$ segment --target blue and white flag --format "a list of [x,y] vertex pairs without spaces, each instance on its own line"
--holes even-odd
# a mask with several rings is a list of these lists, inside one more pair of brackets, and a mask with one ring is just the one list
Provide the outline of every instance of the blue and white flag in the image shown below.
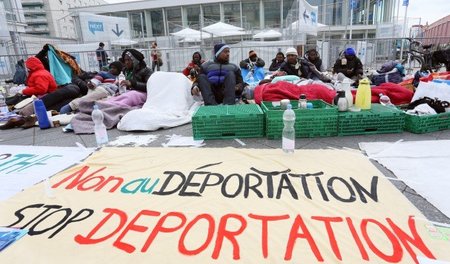
[[408,6],[409,4],[409,0],[403,0],[403,6]]
[[357,7],[357,3],[356,0],[351,0],[350,3],[350,7],[351,9],[355,9]]

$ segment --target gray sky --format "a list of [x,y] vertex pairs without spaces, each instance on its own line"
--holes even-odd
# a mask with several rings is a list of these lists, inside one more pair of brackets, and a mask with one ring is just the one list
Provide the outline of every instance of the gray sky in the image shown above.
[[[409,18],[414,18],[415,24],[419,24],[419,18],[421,18],[421,24],[425,24],[427,20],[430,24],[445,16],[450,14],[450,0],[409,0],[408,15]],[[104,0],[110,3],[127,2],[136,1],[134,0]],[[403,20],[405,12],[405,7],[400,5],[400,19]],[[403,0],[400,0],[401,4],[403,3]]]
[[[429,25],[430,24],[436,21],[445,16],[450,15],[450,0],[409,0],[409,4],[408,8],[407,13],[408,18],[417,18],[416,24],[420,23],[419,22],[418,18],[421,18],[421,24],[425,24],[428,20]],[[400,18],[403,20],[405,12],[405,7],[401,5],[400,10]]]

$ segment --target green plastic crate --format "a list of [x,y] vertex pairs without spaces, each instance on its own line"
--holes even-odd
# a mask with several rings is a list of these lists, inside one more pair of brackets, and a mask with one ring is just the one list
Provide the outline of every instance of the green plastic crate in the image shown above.
[[403,131],[404,121],[404,112],[396,108],[384,106],[380,104],[372,104],[371,109],[369,110],[362,110],[359,112],[339,112],[338,125],[338,136],[357,135],[392,133],[400,133]]
[[[298,101],[291,100],[291,104],[296,115],[296,121],[294,127],[295,129],[296,137],[320,137],[333,136],[337,135],[337,108],[321,100],[315,100],[307,101],[313,103],[313,109],[298,109]],[[273,102],[262,102],[261,107],[265,113],[266,127],[266,136],[270,139],[274,139],[281,138],[284,125],[282,118],[284,110],[281,110],[280,106],[273,106]]]
[[419,134],[426,133],[443,130],[450,129],[450,112],[445,112],[447,113],[442,113],[434,115],[425,115],[421,116],[405,114],[405,130],[410,132]]
[[264,137],[264,115],[260,107],[254,104],[246,104],[244,105],[231,105],[209,106],[202,106],[197,109],[192,118],[192,126],[194,139],[216,139],[237,138]]

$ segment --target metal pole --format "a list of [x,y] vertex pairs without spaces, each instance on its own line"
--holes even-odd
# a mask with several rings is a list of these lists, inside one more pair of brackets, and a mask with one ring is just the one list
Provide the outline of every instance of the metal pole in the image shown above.
[[[407,24],[407,17],[408,5],[406,5],[405,10],[404,22],[403,29],[402,37],[405,37],[406,30]],[[400,62],[403,57],[403,38],[401,43],[400,58]]]

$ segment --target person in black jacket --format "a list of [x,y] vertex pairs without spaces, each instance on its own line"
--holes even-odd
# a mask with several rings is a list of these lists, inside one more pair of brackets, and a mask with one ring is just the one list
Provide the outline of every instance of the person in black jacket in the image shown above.
[[294,75],[300,77],[302,77],[301,64],[301,62],[298,57],[298,53],[296,49],[294,48],[288,48],[286,52],[286,61],[281,65],[280,70],[285,75]]
[[356,81],[362,78],[363,72],[363,67],[362,63],[359,58],[356,57],[356,53],[354,49],[352,48],[347,48],[344,52],[344,57],[337,59],[334,65],[333,69],[333,73],[342,74],[346,76],[346,77]]
[[279,70],[282,64],[284,63],[285,59],[284,53],[280,51],[280,52],[277,53],[275,58],[271,60],[273,61],[272,62],[269,68],[269,71],[275,71]]
[[265,66],[265,63],[263,59],[257,56],[257,54],[254,50],[250,50],[249,52],[249,56],[248,58],[241,61],[240,64],[240,68],[251,70],[255,68],[255,67],[259,67],[261,68]]
[[148,68],[144,60],[144,55],[140,52],[134,49],[127,49],[123,51],[121,59],[125,67],[123,71],[126,78],[127,79],[123,81],[118,85],[122,85],[126,86],[127,90],[135,90],[146,93],[147,91],[147,81],[152,73],[152,69]]
[[301,61],[302,66],[302,74],[305,78],[315,80],[320,80],[325,82],[329,82],[332,80],[326,76],[323,72],[325,71],[318,53],[316,49],[311,49],[306,52]]

